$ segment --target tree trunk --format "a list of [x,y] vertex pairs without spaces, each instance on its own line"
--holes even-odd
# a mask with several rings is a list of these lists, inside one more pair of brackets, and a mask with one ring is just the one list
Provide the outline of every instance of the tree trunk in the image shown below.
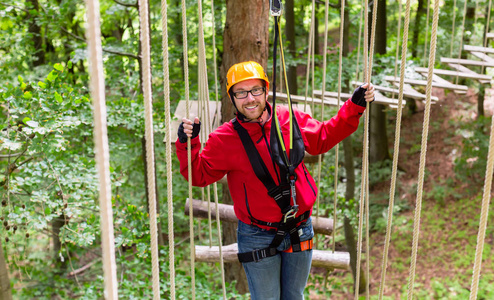
[[52,220],[52,227],[53,249],[54,259],[57,263],[57,266],[59,266],[61,270],[65,270],[67,266],[67,258],[62,254],[60,254],[62,249],[62,244],[60,240],[60,233],[61,229],[65,224],[66,215],[63,212],[61,215],[57,217]]
[[[370,163],[382,161],[390,157],[388,147],[387,131],[386,126],[387,116],[384,105],[374,103],[370,105],[370,115],[369,152],[369,159]],[[378,4],[375,37],[376,35],[375,46],[375,53],[382,54],[386,54],[386,0],[379,0]]]
[[[258,62],[267,70],[267,63],[269,52],[269,2],[260,0],[251,0],[247,1],[235,0],[226,0],[227,9],[223,40],[224,41],[222,63],[220,70],[222,93],[222,122],[228,122],[234,115],[234,108],[226,92],[226,73],[233,64],[245,61],[252,60]],[[225,265],[225,277],[228,282],[237,281],[237,290],[242,293],[248,292],[248,287],[244,271],[240,263]],[[236,224],[223,223],[223,244],[226,245],[236,241]],[[223,203],[232,205],[232,201],[226,183],[223,187]]]
[[7,266],[3,250],[2,242],[0,239],[0,300],[12,300],[12,296],[11,285],[9,278],[9,275]]
[[421,23],[421,19],[424,14],[424,0],[418,0],[418,5],[416,15],[415,17],[414,28],[411,47],[412,51],[412,53],[411,51],[412,57],[416,58],[418,53],[417,54],[418,44],[418,37],[420,32],[422,32],[423,28],[424,28]]
[[[296,40],[295,25],[294,4],[294,0],[285,0],[285,20],[286,18],[285,30],[288,49],[287,52],[292,59],[296,59]],[[288,79],[287,86],[291,94],[298,94],[297,81],[297,65],[290,65],[287,69],[287,75]]]
[[[45,52],[43,48],[43,42],[41,32],[41,27],[37,24],[37,20],[36,15],[29,14],[30,16],[29,23],[30,21],[28,31],[32,35],[34,50],[34,55],[33,66],[39,66],[45,64]],[[38,0],[28,0],[32,6],[32,10],[38,12],[39,10],[39,5]]]

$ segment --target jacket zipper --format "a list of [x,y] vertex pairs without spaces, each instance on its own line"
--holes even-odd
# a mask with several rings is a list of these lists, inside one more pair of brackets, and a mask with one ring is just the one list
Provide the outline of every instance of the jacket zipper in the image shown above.
[[306,179],[309,185],[313,192],[314,196],[316,196],[316,193],[311,183],[310,184],[310,180],[308,178],[308,172],[306,168],[305,164],[301,163],[303,164],[303,168]]

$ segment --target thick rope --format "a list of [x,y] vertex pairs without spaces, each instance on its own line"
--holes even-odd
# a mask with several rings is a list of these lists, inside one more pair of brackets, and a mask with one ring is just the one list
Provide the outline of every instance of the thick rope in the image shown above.
[[159,270],[159,256],[158,247],[156,195],[155,176],[154,149],[153,114],[152,99],[151,76],[151,65],[149,33],[149,18],[148,14],[149,10],[149,4],[147,0],[139,0],[139,12],[141,27],[141,38],[142,60],[143,88],[145,112],[145,134],[147,174],[148,189],[151,244],[152,272],[153,299],[160,299]]
[[453,10],[452,27],[451,43],[450,48],[450,56],[448,57],[452,57],[453,51],[454,42],[455,38],[455,28],[456,10],[456,0],[454,0],[453,6]]
[[481,214],[478,234],[477,239],[476,253],[475,257],[471,287],[470,300],[477,299],[478,288],[481,268],[486,229],[488,219],[489,205],[491,197],[492,184],[494,164],[494,117],[491,123],[491,130],[487,163],[482,204]]
[[167,178],[167,195],[168,217],[168,232],[169,254],[169,271],[170,293],[170,299],[175,300],[175,254],[174,231],[173,202],[172,160],[171,153],[172,146],[171,117],[170,95],[169,72],[168,41],[167,10],[167,4],[166,0],[161,0],[162,30],[162,46],[164,87],[165,117],[165,128],[167,131],[165,135],[166,154],[165,152],[167,169],[166,170]]
[[425,34],[426,34],[425,37],[423,56],[423,66],[425,67],[427,51],[428,39],[429,24],[430,12],[430,1],[432,0],[428,0],[427,7],[426,27]]
[[[184,77],[185,87],[186,109],[186,118],[189,119],[191,118],[190,114],[189,83],[188,57],[187,36],[187,28],[186,5],[186,0],[181,0],[182,16],[182,23],[183,45]],[[189,213],[189,220],[190,253],[191,273],[191,296],[194,300],[196,295],[195,282],[195,255],[194,232],[194,224],[193,213]],[[191,139],[188,137],[187,142],[188,176],[188,189],[189,207],[189,211],[192,212],[193,210],[192,199],[192,184]]]
[[[491,11],[492,0],[489,0],[488,8],[488,12],[487,21],[485,26],[485,30],[484,37],[483,47],[487,47],[488,36],[487,38],[487,36],[489,32],[490,23],[490,19]],[[484,66],[481,67],[481,73],[479,74],[483,74],[484,72]]]
[[[394,74],[394,78],[396,78],[397,77],[398,63],[399,50],[400,42],[399,38],[401,34],[401,27],[402,9],[402,5],[401,0],[397,0],[398,4],[399,4],[398,11],[398,26],[397,31],[396,46],[395,57]],[[390,98],[394,99],[395,94],[393,88],[392,97]]]
[[428,78],[426,90],[426,104],[424,116],[421,151],[420,160],[417,193],[414,223],[413,238],[411,264],[409,276],[408,293],[407,299],[413,299],[413,291],[415,276],[416,263],[418,244],[420,225],[420,220],[423,190],[425,167],[429,121],[431,106],[432,82],[436,49],[437,33],[439,14],[439,1],[435,1],[433,19],[429,60]]
[[113,226],[113,218],[111,196],[111,184],[109,166],[109,151],[107,131],[105,92],[101,39],[100,22],[100,6],[98,0],[87,0],[87,20],[88,24],[87,33],[89,56],[90,86],[91,94],[93,101],[95,152],[99,178],[99,197],[100,207],[101,239],[102,247],[105,291],[106,299],[111,300],[118,299],[118,284],[116,274],[115,252]]
[[[338,195],[337,195],[339,164],[339,148],[336,144],[335,151],[335,159],[334,182],[334,196],[333,219],[333,225],[334,223],[332,234],[332,251],[334,254],[336,248],[335,235],[335,230],[337,222],[337,205]],[[341,83],[342,71],[342,64],[343,44],[344,24],[345,0],[341,0],[340,17],[340,37],[339,44],[340,42],[339,52],[338,75],[338,92],[337,103],[338,111],[340,108]]]
[[[368,171],[367,172],[368,158],[368,123],[369,111],[367,108],[365,114],[364,129],[363,152],[362,164],[360,197],[359,214],[358,236],[357,247],[357,260],[355,284],[355,299],[358,299],[359,295],[360,275],[361,262],[362,248],[362,232],[364,215],[365,187],[366,179]],[[364,47],[363,51],[364,71],[364,81],[367,82],[368,52],[368,0],[365,0],[364,7]]]
[[[204,32],[202,13],[202,1],[198,0],[199,29],[199,59],[198,63],[199,67],[199,97],[203,99],[205,110],[205,117],[204,119],[208,128],[208,132],[212,132],[212,120],[210,120],[209,92],[205,45]],[[213,190],[216,207],[216,220],[218,235],[221,274],[222,278],[222,286],[223,298],[226,299],[226,287],[224,269],[224,264],[222,252],[221,229],[221,224],[219,218],[218,192],[216,182],[213,185]],[[212,231],[210,201],[210,190],[208,186],[208,214],[210,238],[210,247],[212,247]],[[214,5],[211,1],[211,11],[214,12]],[[213,33],[214,31],[214,24],[213,26]],[[202,140],[205,141],[207,137]],[[214,13],[213,15],[213,21],[214,19]],[[216,92],[218,90],[216,86]],[[216,102],[218,97],[216,96]],[[216,79],[216,72],[215,77]]]
[[[460,43],[459,51],[458,55],[458,59],[461,59],[462,50],[463,46],[463,40],[465,28],[465,24],[467,9],[467,0],[464,1],[463,16],[462,23],[462,27]],[[458,84],[459,76],[457,75],[455,80],[455,84]]]
[[394,207],[394,200],[396,188],[397,172],[398,165],[399,149],[402,115],[402,111],[404,88],[405,68],[406,64],[407,44],[409,30],[410,14],[410,0],[407,0],[406,5],[402,49],[400,75],[400,80],[398,100],[398,105],[395,130],[395,136],[393,158],[392,171],[390,187],[390,196],[387,219],[387,225],[381,272],[381,280],[379,290],[379,299],[383,299],[388,256],[392,230],[392,223]]
[[213,58],[214,79],[215,85],[215,90],[216,112],[215,111],[216,120],[215,118],[216,123],[216,127],[220,126],[219,125],[219,111],[218,106],[219,108],[219,101],[218,97],[219,93],[218,89],[217,70],[217,64],[216,43],[216,35],[215,33],[216,27],[215,27],[214,0],[211,0],[211,13],[212,17],[211,21],[212,25],[212,36]]
[[[312,48],[315,23],[315,0],[312,0],[312,4],[311,19],[309,34],[308,48],[307,57],[306,78],[305,94],[304,103],[304,111],[306,111],[307,107],[307,102],[309,87],[310,68],[311,60]],[[313,60],[313,55],[312,58]]]
[[[359,81],[359,68],[360,50],[361,41],[362,29],[362,12],[363,10],[361,8],[360,12],[359,25],[359,29],[357,47],[357,52],[356,71],[356,81]],[[364,0],[361,0],[361,6],[362,8],[364,4]]]
[[[327,56],[328,30],[329,0],[325,0],[325,32],[324,36],[323,59],[323,70],[322,87],[321,102],[322,100],[321,111],[321,118],[324,119],[324,106],[325,108],[324,100],[324,96],[326,89],[326,78]],[[320,154],[318,160],[318,186],[321,187],[321,171],[322,159]],[[316,202],[317,202],[316,209],[316,218],[319,218],[320,212],[320,193],[317,193],[317,197]],[[316,243],[317,245],[317,240]]]

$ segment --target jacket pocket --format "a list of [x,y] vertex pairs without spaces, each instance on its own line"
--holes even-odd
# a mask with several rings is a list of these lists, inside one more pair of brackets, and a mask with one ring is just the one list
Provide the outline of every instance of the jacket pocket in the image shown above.
[[316,196],[316,193],[314,188],[311,183],[309,179],[308,172],[306,167],[304,163],[303,165],[303,169],[305,176],[307,182],[311,189],[312,189],[314,196]]

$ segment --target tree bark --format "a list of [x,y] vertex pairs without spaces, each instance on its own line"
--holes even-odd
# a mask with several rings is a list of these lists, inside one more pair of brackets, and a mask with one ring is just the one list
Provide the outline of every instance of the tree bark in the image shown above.
[[61,270],[65,270],[67,266],[67,259],[64,255],[60,255],[60,251],[62,250],[62,244],[60,240],[60,233],[61,229],[65,224],[66,215],[63,212],[61,215],[56,218],[53,219],[52,224],[53,251],[54,259],[57,263],[57,266],[59,266]]
[[0,300],[12,300],[12,296],[11,285],[9,278],[9,274],[3,250],[2,241],[1,239],[0,241]]
[[[251,60],[258,62],[267,70],[267,63],[269,52],[269,35],[268,31],[269,25],[269,2],[265,0],[251,0],[247,1],[237,0],[227,0],[226,3],[227,10],[223,38],[223,50],[222,63],[220,70],[222,93],[222,122],[228,122],[234,115],[234,108],[226,92],[226,73],[231,66],[239,62]],[[244,271],[240,263],[235,263],[231,264],[225,264],[225,278],[228,282],[237,281],[236,289],[241,293],[248,293],[248,286]],[[236,242],[236,224],[223,223],[223,244],[228,245]],[[230,196],[227,185],[223,183],[223,203],[228,204],[233,204]]]
[[[285,16],[286,22],[285,27],[285,31],[288,49],[287,53],[291,56],[292,60],[296,58],[296,40],[295,25],[294,4],[294,0],[285,0]],[[287,87],[289,88],[290,94],[298,95],[297,80],[297,65],[290,65],[287,69],[287,74],[288,80]]]
[[412,51],[411,50],[412,57],[416,58],[417,56],[418,42],[418,37],[420,32],[422,32],[423,27],[420,20],[424,14],[424,0],[418,0],[418,5],[415,17],[414,28],[411,47]]

